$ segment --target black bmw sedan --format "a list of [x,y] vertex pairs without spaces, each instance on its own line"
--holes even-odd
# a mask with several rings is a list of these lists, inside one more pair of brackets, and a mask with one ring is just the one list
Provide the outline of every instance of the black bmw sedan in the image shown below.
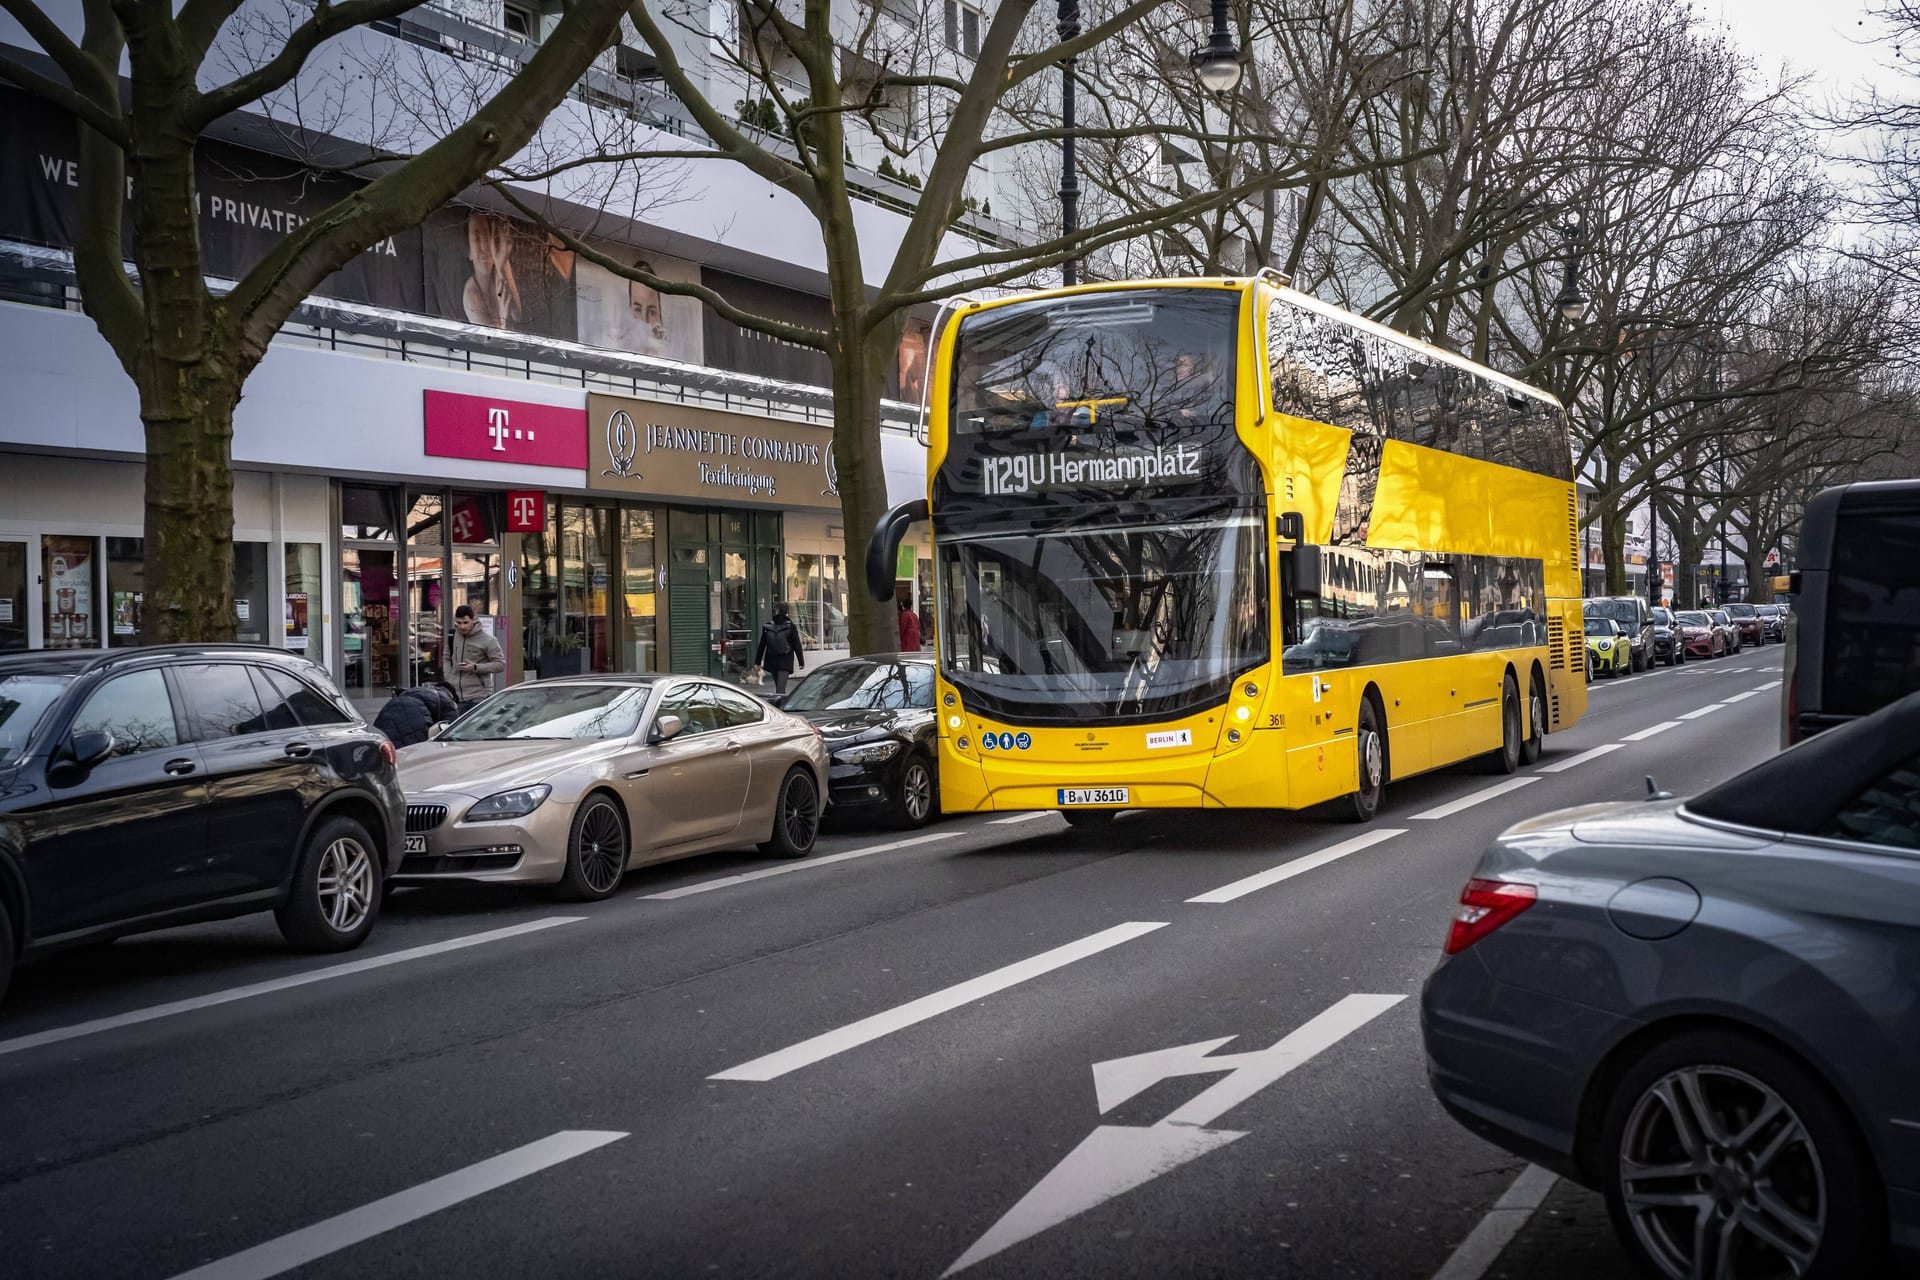
[[1432,1086],[1443,1105],[1472,1131],[1604,1194],[1619,1236],[1650,1274],[1676,1280],[1725,1276],[1850,1280],[1888,1275],[1889,1249],[1920,1257],[1920,717],[1920,693],[1824,734],[1690,800],[1585,806],[1529,820],[1498,836],[1465,886],[1440,965],[1425,986],[1422,1020]]
[[937,805],[935,671],[931,653],[848,658],[815,668],[785,698],[774,700],[783,710],[807,719],[819,729],[830,755],[829,783],[831,804],[837,811],[856,810],[882,815],[900,827],[913,828],[927,823]]
[[374,925],[386,876],[398,866],[405,830],[392,744],[353,713],[319,668],[295,654],[253,646],[181,645],[86,653],[33,653],[0,657],[0,993],[16,960],[80,943],[270,909],[286,939],[305,950],[336,951],[358,946]]

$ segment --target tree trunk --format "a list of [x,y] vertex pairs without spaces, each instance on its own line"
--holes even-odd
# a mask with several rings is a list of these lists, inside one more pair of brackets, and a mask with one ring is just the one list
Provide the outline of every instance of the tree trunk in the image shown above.
[[837,312],[831,344],[835,414],[836,463],[849,569],[849,646],[854,655],[894,652],[899,647],[898,628],[893,602],[875,602],[867,589],[864,565],[867,540],[889,507],[882,453],[880,414],[888,334],[898,334],[899,323],[883,325],[864,341],[856,336],[866,317],[863,310],[848,318]]
[[1603,507],[1600,513],[1600,536],[1605,572],[1605,589],[1607,595],[1625,595],[1628,590],[1625,556],[1626,524],[1624,514],[1614,507]]
[[233,480],[229,462],[233,412],[238,401],[241,376],[227,361],[213,357],[196,369],[167,367],[139,386],[146,443],[143,631],[147,643],[233,640],[237,626],[233,598]]

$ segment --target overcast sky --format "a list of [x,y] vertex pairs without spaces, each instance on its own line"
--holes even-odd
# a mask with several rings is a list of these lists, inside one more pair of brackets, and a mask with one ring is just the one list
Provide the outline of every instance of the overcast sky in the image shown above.
[[1717,18],[1725,26],[1735,43],[1754,56],[1764,72],[1776,73],[1784,62],[1798,73],[1812,74],[1815,101],[1837,93],[1850,93],[1871,79],[1887,84],[1887,74],[1879,65],[1886,52],[1860,43],[1878,36],[1883,28],[1868,16],[1865,0],[1704,0],[1699,9],[1711,21]]

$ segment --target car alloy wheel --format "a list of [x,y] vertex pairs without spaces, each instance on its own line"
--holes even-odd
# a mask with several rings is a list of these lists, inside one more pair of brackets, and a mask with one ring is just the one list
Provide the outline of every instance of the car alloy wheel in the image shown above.
[[776,796],[770,838],[759,846],[762,852],[782,857],[803,858],[811,852],[818,838],[821,806],[819,792],[814,776],[804,765],[795,765],[783,778]]
[[582,881],[596,893],[611,893],[624,872],[627,852],[624,826],[610,802],[600,798],[591,802],[579,825],[577,839],[578,859]]
[[900,817],[900,826],[917,827],[926,823],[931,815],[933,806],[934,784],[931,770],[924,760],[917,757],[907,761],[900,779],[897,805]]
[[1827,1177],[1807,1125],[1775,1090],[1748,1073],[1725,1065],[1689,1065],[1668,1072],[1642,1092],[1622,1132],[1617,1173],[1619,1197],[1637,1242],[1664,1273],[1674,1278],[1737,1276],[1761,1279],[1804,1275],[1819,1251],[1828,1223]]
[[329,927],[340,934],[350,934],[360,927],[372,909],[376,892],[376,874],[370,853],[358,839],[352,836],[342,836],[329,843],[321,857],[317,874],[317,895],[321,911]]

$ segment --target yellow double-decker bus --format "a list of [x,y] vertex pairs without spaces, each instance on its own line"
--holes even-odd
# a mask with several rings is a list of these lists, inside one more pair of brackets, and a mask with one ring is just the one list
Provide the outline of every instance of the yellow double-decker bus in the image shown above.
[[1293,291],[1273,278],[1165,281],[1093,286],[962,305],[938,334],[932,372],[928,496],[888,513],[868,546],[869,588],[892,599],[896,550],[909,524],[931,518],[935,561],[941,804],[946,813],[1056,809],[1081,826],[1136,808],[1302,807],[1340,799],[1361,822],[1378,812],[1389,780],[1476,758],[1498,773],[1537,759],[1544,734],[1576,722],[1586,704],[1575,494],[1566,416],[1557,400],[1524,384]]

